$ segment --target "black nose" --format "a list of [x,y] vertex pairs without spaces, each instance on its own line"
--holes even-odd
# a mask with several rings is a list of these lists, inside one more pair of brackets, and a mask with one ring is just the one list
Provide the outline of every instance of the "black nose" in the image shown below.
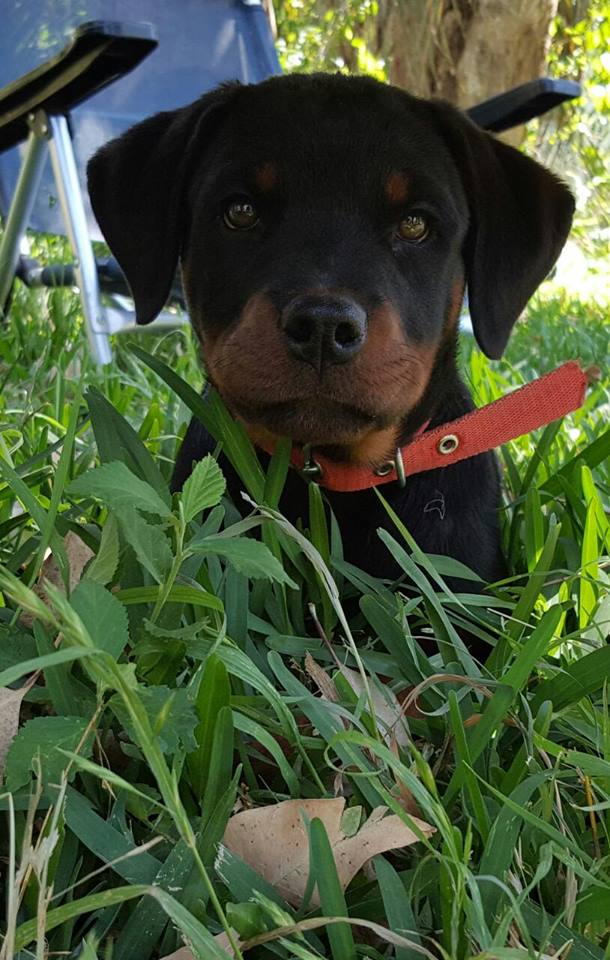
[[283,311],[281,321],[282,328],[286,336],[290,353],[320,370],[323,366],[347,362],[359,352],[366,340],[366,311],[350,298],[338,296],[309,296],[296,297]]

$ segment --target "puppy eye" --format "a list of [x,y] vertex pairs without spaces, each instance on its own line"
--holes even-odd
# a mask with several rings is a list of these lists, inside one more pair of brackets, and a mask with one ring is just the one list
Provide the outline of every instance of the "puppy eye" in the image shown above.
[[259,222],[259,217],[255,208],[251,201],[244,199],[239,199],[231,202],[227,207],[224,214],[224,222],[229,229],[238,230],[246,230],[255,226]]
[[417,215],[410,215],[403,219],[398,226],[398,234],[401,239],[411,243],[418,243],[425,239],[429,231],[428,225],[424,217]]

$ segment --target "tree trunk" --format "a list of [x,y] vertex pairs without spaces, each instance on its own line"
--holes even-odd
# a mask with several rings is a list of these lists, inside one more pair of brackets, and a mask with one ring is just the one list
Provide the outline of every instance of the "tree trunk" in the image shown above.
[[[558,0],[380,0],[378,17],[368,20],[367,39],[371,52],[385,60],[390,81],[419,96],[444,98],[464,109],[512,87],[543,75],[550,41],[549,28],[557,10]],[[519,140],[519,133],[510,140]]]

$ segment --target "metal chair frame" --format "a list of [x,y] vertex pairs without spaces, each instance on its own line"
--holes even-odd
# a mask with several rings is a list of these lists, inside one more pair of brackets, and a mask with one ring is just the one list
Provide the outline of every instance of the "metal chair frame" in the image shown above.
[[[128,332],[137,329],[134,311],[128,311],[111,302],[118,295],[108,295],[109,302],[103,305],[97,264],[90,239],[67,117],[62,115],[49,115],[43,110],[38,110],[27,117],[30,130],[20,173],[13,199],[0,242],[0,303],[7,303],[20,260],[20,246],[27,229],[46,157],[50,155],[60,205],[70,245],[74,255],[73,278],[74,286],[78,287],[82,304],[84,324],[92,357],[97,364],[104,365],[113,361],[109,338],[112,334]],[[178,313],[165,310],[154,323],[154,329],[174,327],[186,321]],[[36,266],[23,277],[29,286],[45,286],[43,269]]]

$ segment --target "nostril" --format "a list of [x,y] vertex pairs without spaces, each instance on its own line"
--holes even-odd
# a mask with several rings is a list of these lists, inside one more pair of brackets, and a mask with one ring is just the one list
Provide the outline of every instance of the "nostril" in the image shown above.
[[357,326],[349,322],[340,322],[335,329],[334,334],[335,343],[341,347],[345,347],[353,345],[362,339],[363,331]]
[[306,344],[312,339],[312,324],[309,318],[301,316],[294,316],[285,327],[285,331],[289,338],[296,344]]

